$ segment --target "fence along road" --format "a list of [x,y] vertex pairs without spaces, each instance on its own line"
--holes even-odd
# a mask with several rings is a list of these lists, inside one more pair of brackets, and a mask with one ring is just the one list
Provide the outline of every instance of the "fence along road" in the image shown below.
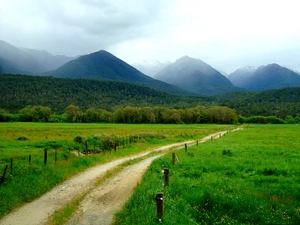
[[[152,152],[165,151],[175,147],[184,148],[184,144],[192,145],[196,144],[196,140],[172,144],[153,149],[137,155],[126,157],[90,168],[78,174],[54,188],[39,198],[17,209],[0,220],[0,225],[36,225],[45,224],[53,213],[59,210],[78,196],[78,193],[88,192],[90,186],[93,186],[97,180],[106,174],[106,172],[127,161],[143,157]],[[199,141],[201,142],[221,137],[229,131],[223,131],[207,136]],[[119,207],[113,211],[117,211]],[[232,131],[240,130],[239,129],[234,130]],[[98,213],[101,213],[99,209]],[[162,154],[158,156],[164,155]],[[154,160],[154,156],[152,160]],[[136,185],[136,181],[134,181]]]

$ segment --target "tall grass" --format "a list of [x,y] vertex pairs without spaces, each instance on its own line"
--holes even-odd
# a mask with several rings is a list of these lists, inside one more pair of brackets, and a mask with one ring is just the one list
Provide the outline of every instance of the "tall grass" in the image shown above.
[[[299,137],[300,127],[296,125],[253,125],[248,129],[231,133],[220,139],[209,141],[194,147],[189,148],[187,153],[183,150],[175,152],[180,162],[172,166],[170,153],[155,161],[146,173],[141,183],[136,189],[134,194],[122,211],[117,213],[115,224],[156,224],[156,206],[154,197],[157,192],[164,192],[165,213],[163,224],[300,224],[300,170],[299,166],[300,160],[300,142]],[[166,167],[170,169],[170,186],[163,187],[162,170]]]
[[[5,177],[5,183],[0,185],[0,218],[15,208],[40,196],[58,184],[89,167],[129,155],[137,154],[153,147],[170,143],[199,138],[211,133],[226,129],[230,126],[214,125],[157,125],[103,124],[61,124],[39,123],[0,123],[0,175],[2,175],[5,165],[9,165],[11,157],[13,160],[13,171],[12,175],[9,170]],[[81,136],[87,140],[91,137],[105,135],[125,137],[136,134],[147,133],[152,132],[165,135],[166,139],[151,139],[143,138],[141,141],[129,144],[124,149],[120,146],[117,151],[105,152],[79,157],[74,156],[78,150],[83,151],[84,147],[73,141],[76,136]],[[48,148],[48,162],[45,167],[43,159],[44,148]],[[56,163],[54,161],[55,149],[58,153],[58,159]],[[28,158],[29,153],[33,159],[29,165]],[[25,140],[16,140],[21,136],[27,137]]]

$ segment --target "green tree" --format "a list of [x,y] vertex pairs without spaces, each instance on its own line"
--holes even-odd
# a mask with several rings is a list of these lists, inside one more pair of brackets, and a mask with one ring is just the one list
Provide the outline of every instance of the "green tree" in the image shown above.
[[20,110],[19,110],[18,114],[20,115],[20,121],[25,122],[32,122],[33,120],[33,114],[31,108],[31,106],[28,106],[24,108]]
[[4,110],[0,109],[0,122],[6,122],[10,120],[10,117],[8,112]]
[[66,108],[65,112],[67,115],[67,121],[70,122],[82,122],[83,117],[83,113],[79,107],[72,104],[70,105]]
[[150,107],[144,107],[138,110],[139,116],[139,122],[142,123],[155,123],[156,121],[156,119],[153,111],[155,111]]
[[213,123],[224,124],[231,124],[237,122],[238,118],[238,117],[234,110],[227,107],[221,106],[217,107],[210,108],[208,111],[212,114]]

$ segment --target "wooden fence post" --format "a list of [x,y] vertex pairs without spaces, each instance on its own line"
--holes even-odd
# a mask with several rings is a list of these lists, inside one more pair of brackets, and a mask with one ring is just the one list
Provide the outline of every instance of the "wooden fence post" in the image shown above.
[[157,213],[156,217],[157,221],[162,222],[163,220],[164,209],[163,198],[163,194],[164,193],[160,192],[156,194],[157,211]]
[[172,156],[172,163],[174,166],[175,162],[175,153],[173,151]]
[[187,144],[185,142],[185,151],[187,151]]
[[10,165],[11,176],[13,173],[13,158],[11,158]]
[[168,168],[164,168],[164,186],[168,186],[169,184],[169,169]]
[[85,143],[85,154],[88,154],[88,144],[86,140]]
[[198,141],[197,139],[196,144],[198,147]]
[[0,183],[1,184],[4,182],[5,176],[8,166],[7,164],[6,166],[3,173]]
[[57,149],[55,149],[55,164],[57,161]]
[[29,164],[31,164],[31,154],[29,154],[28,161],[29,159]]
[[45,148],[44,151],[44,165],[48,164],[47,163],[47,148]]

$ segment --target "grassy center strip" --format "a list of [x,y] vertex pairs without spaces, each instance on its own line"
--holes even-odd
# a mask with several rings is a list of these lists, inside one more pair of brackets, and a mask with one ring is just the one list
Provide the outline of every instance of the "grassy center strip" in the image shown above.
[[166,152],[174,148],[170,148],[162,151],[152,152],[150,153],[145,156],[129,160],[115,167],[114,169],[108,170],[106,174],[96,180],[92,186],[87,190],[83,192],[62,208],[54,213],[45,224],[46,225],[56,225],[65,224],[79,208],[80,204],[87,195],[94,189],[99,186],[106,180],[114,176],[127,167],[135,164],[143,160],[152,156],[158,155]]

